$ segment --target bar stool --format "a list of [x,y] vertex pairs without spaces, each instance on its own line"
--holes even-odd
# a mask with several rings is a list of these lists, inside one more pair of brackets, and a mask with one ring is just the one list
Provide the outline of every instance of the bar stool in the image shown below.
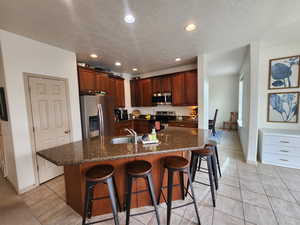
[[[118,207],[120,210],[120,205],[118,196],[116,192],[115,182],[113,177],[114,171],[114,167],[111,165],[97,165],[88,169],[85,175],[86,179],[86,190],[85,199],[84,212],[83,216],[82,225],[87,225],[102,222],[104,222],[108,220],[114,219],[115,225],[119,225],[118,211]],[[92,214],[92,204],[94,200],[98,200],[107,199],[105,198],[110,198],[112,207],[113,217],[114,218],[110,218],[102,220],[89,223],[86,223],[86,217],[91,218]],[[104,183],[108,185],[108,188],[109,196],[102,197],[98,198],[94,198],[94,189],[97,183]]]
[[[142,215],[143,214],[149,213],[155,211],[156,214],[157,224],[160,225],[160,221],[159,216],[157,205],[154,188],[152,178],[152,167],[151,163],[148,162],[143,160],[137,160],[132,162],[131,162],[126,165],[127,173],[127,191],[125,207],[126,209],[126,225],[129,225],[130,220],[130,216]],[[146,211],[147,212],[138,213],[130,215],[131,205],[131,195],[134,194],[144,192],[148,191],[151,199],[152,205],[154,206],[154,210]],[[146,179],[148,188],[148,190],[143,190],[138,191],[136,192],[132,192],[132,185],[133,179],[137,179],[138,178],[142,178]]]
[[[210,186],[211,193],[214,207],[216,206],[215,199],[215,188],[217,191],[218,187],[218,179],[216,165],[216,161],[213,149],[206,145],[203,149],[195,150],[192,151],[192,155],[191,159],[190,170],[192,178],[192,182],[194,182],[205,185]],[[197,171],[197,166],[199,162],[199,166],[202,170],[201,165],[201,161],[203,161],[203,159],[207,162],[207,174],[208,172],[209,178],[209,184],[208,184],[198,181],[195,180],[195,176]],[[206,171],[201,171],[200,169],[200,172],[206,172]],[[189,183],[188,181],[188,185],[189,187]]]
[[[160,196],[162,195],[164,199],[167,204],[167,225],[170,225],[171,221],[171,210],[174,209],[186,206],[192,204],[194,204],[195,209],[198,222],[198,225],[201,225],[200,219],[197,206],[196,199],[192,185],[190,185],[191,190],[191,194],[187,191],[189,190],[184,187],[184,183],[183,174],[187,174],[188,178],[188,182],[192,182],[189,167],[189,161],[186,159],[182,157],[178,156],[169,156],[164,159],[164,166],[166,170],[167,168],[168,174],[167,195],[167,201],[163,193],[163,185],[162,183],[161,186],[158,202],[160,201]],[[182,198],[184,199],[184,189],[186,189],[186,191],[190,196],[192,198],[192,202],[189,202],[172,208],[172,201],[173,187],[176,186],[173,182],[174,172],[179,172],[180,176],[180,182]],[[163,184],[163,176],[162,178],[162,182]]]
[[[214,149],[215,153],[215,155],[217,163],[219,174],[221,178],[222,174],[221,176],[221,170],[220,165],[218,152],[217,143],[213,141],[209,141],[212,143],[206,144],[207,147],[210,147]],[[199,169],[201,168],[199,167],[198,167]]]

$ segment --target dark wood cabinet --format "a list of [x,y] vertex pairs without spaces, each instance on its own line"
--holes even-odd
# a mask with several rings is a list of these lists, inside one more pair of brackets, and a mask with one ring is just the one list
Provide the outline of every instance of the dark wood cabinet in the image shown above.
[[127,133],[129,132],[125,131],[125,127],[126,128],[134,129],[133,120],[123,120],[125,121],[120,121],[115,123],[115,130],[114,135],[118,136],[127,135],[129,134]]
[[156,93],[171,93],[172,91],[171,77],[169,76],[164,76],[160,77],[154,78],[152,80],[152,88],[153,94]]
[[116,100],[115,98],[116,104],[116,106],[119,107],[125,107],[125,95],[124,84],[124,80],[122,79],[115,79],[115,94]]
[[96,78],[95,71],[92,70],[87,68],[78,67],[79,85],[80,91],[83,92],[95,91],[96,90],[96,86],[95,84]]
[[172,78],[172,105],[177,106],[181,106],[185,105],[185,74],[183,73],[177,73],[179,74],[175,74]]
[[141,102],[140,100],[141,106],[152,106],[152,80],[150,79],[141,79],[143,80],[139,80],[139,93],[141,96]]
[[193,121],[169,121],[168,124],[168,126],[175,127],[179,127],[192,128],[196,128],[198,127],[198,123]]
[[139,80],[132,80],[130,81],[131,97],[131,105],[136,107],[147,106],[152,106],[152,79],[141,79]]
[[198,84],[197,75],[197,70],[192,70],[194,71],[181,72],[171,75],[161,76],[152,78],[131,80],[130,82],[131,96],[131,102],[133,107],[149,106],[153,106],[152,102],[152,98],[153,94],[158,93],[172,93],[172,105],[177,106],[194,106],[198,104],[197,99],[198,99],[197,82]]
[[177,106],[193,106],[198,104],[197,99],[198,99],[197,86],[197,72],[196,70],[194,71],[182,72],[175,74],[172,78],[172,105]]
[[185,72],[185,101],[186,105],[191,106],[198,105],[198,94],[197,81],[198,83],[197,76],[197,71],[188,71],[190,72]]
[[107,74],[105,73],[96,72],[96,91],[102,91],[108,93],[109,91],[109,78]]
[[133,127],[135,131],[139,134],[145,134],[150,133],[151,129],[151,126],[150,121],[146,120],[134,120]]
[[138,80],[130,80],[130,86],[131,100],[131,104],[133,107],[137,107],[140,106],[140,96],[138,94],[139,90],[138,92]]

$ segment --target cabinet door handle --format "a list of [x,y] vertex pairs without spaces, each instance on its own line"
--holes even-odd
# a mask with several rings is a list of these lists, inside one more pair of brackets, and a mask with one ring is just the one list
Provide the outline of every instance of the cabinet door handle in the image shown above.
[[291,143],[288,141],[279,141],[282,143]]
[[280,152],[290,152],[287,150],[280,150]]
[[280,161],[288,162],[290,160],[284,159],[280,159]]

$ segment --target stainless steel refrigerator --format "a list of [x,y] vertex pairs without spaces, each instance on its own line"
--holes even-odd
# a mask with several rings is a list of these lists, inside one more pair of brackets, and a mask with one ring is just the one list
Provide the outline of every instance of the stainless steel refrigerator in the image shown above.
[[83,135],[84,139],[101,135],[102,136],[112,136],[114,132],[114,127],[115,117],[114,113],[115,103],[114,98],[110,96],[94,95],[84,95],[80,97],[81,113],[81,119]]

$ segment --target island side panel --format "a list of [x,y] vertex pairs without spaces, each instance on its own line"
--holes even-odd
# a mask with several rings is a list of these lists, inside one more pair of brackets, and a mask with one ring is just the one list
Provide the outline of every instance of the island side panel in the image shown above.
[[[115,168],[115,178],[117,190],[122,209],[124,209],[126,190],[126,163],[136,160],[146,160],[153,164],[152,174],[156,197],[157,195],[157,198],[160,190],[161,179],[163,171],[165,172],[164,181],[164,186],[167,186],[167,171],[164,170],[163,159],[168,156],[179,156],[188,157],[188,152],[180,152],[175,152],[163,154],[154,154],[146,156],[112,160],[97,162],[92,162],[84,163],[79,165],[65,166],[65,174],[66,194],[67,204],[71,206],[75,211],[82,215],[83,211],[85,192],[85,172],[90,168],[96,165],[107,164],[112,164]],[[94,201],[92,212],[93,216],[111,213],[111,208],[110,199],[104,199],[102,200]],[[133,194],[132,197],[131,208],[135,208],[144,206],[151,205],[150,197],[148,192],[141,192],[143,193]],[[106,196],[108,195],[107,185],[103,184],[98,184],[95,188],[94,198]],[[144,179],[136,179],[133,185],[132,191],[135,192],[138,190],[145,190],[147,187]],[[181,193],[179,187],[174,187],[173,200],[177,200],[181,199]],[[174,179],[174,183],[179,184],[179,177],[175,172]],[[160,202],[164,202],[162,197]],[[166,188],[164,192],[166,195]]]

